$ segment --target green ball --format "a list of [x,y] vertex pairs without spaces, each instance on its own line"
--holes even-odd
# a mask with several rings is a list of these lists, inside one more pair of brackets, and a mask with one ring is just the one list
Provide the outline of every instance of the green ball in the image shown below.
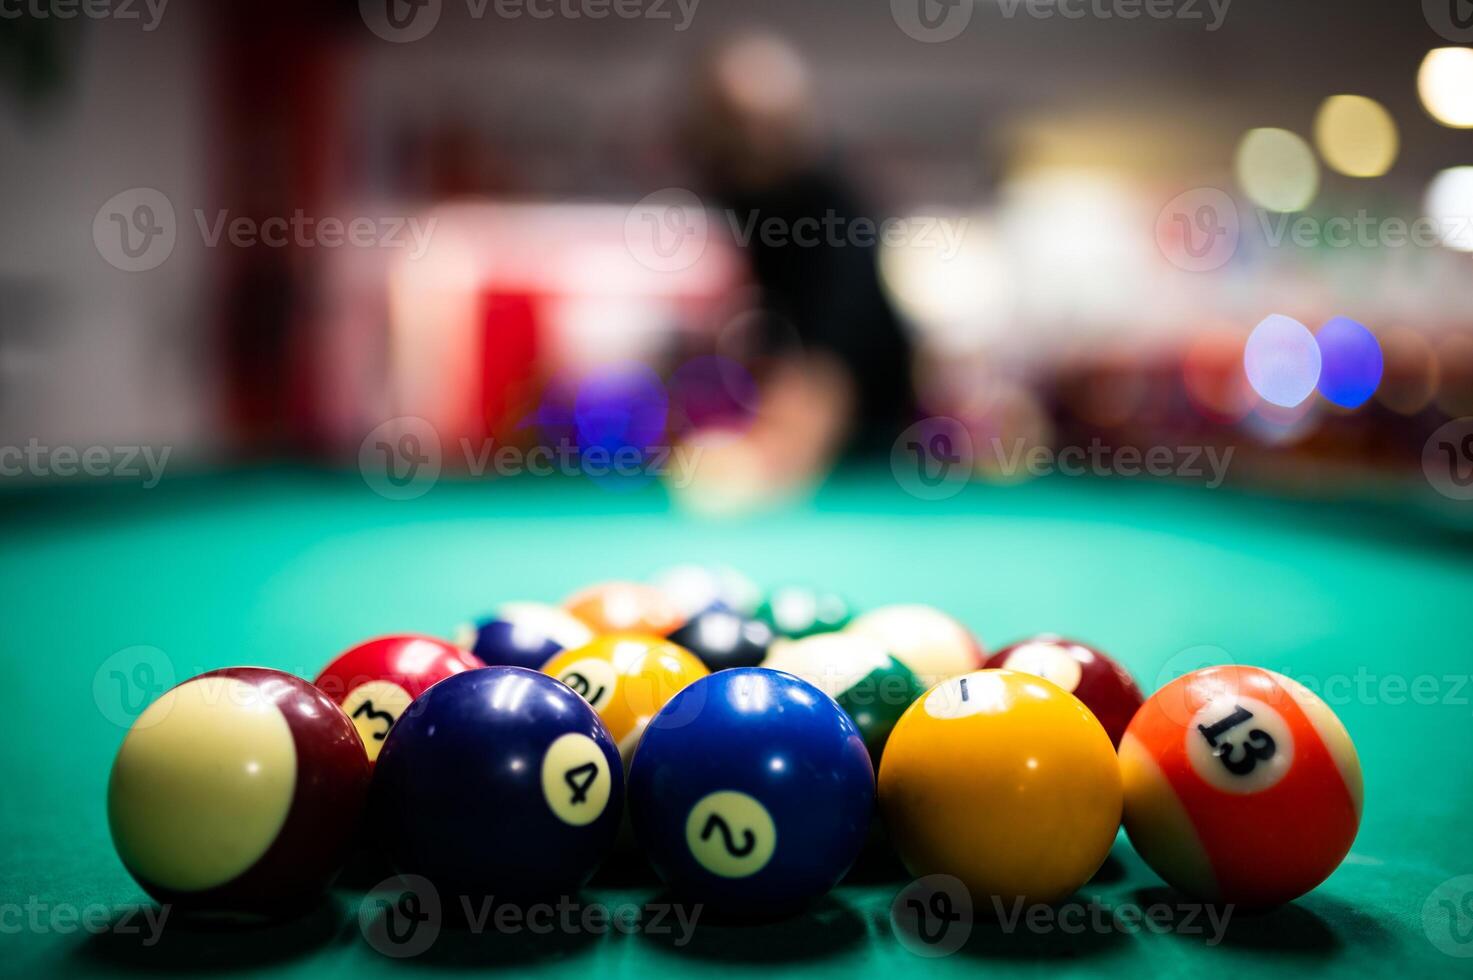
[[912,671],[870,638],[846,633],[826,633],[797,640],[781,641],[774,645],[762,666],[793,674],[809,682],[833,698],[855,723],[873,759],[877,764],[886,739],[903,713],[924,691],[924,686]]
[[854,616],[848,603],[843,597],[831,592],[823,592],[803,587],[790,586],[773,590],[758,608],[757,617],[770,625],[778,635],[791,639],[799,639],[818,634],[838,631],[847,626]]

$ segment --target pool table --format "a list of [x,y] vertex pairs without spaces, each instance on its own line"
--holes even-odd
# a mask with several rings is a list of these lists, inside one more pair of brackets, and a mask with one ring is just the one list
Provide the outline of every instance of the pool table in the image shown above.
[[[811,499],[759,516],[706,521],[682,513],[658,484],[617,492],[577,478],[441,481],[417,500],[385,500],[353,472],[291,467],[172,476],[150,489],[132,483],[0,488],[0,645],[6,722],[0,760],[8,791],[0,796],[0,915],[5,973],[61,975],[180,971],[323,978],[472,969],[560,978],[706,974],[874,977],[925,971],[931,976],[1221,975],[1288,976],[1314,969],[1444,976],[1472,969],[1473,882],[1473,684],[1473,636],[1465,627],[1473,592],[1473,552],[1467,532],[1428,518],[1416,487],[1388,500],[1331,503],[1161,482],[1050,477],[1019,486],[974,486],[946,501],[909,497],[885,469],[841,468]],[[684,561],[726,562],[764,583],[808,582],[840,589],[860,608],[898,601],[932,602],[962,618],[990,649],[1039,630],[1074,635],[1117,655],[1148,690],[1198,664],[1231,659],[1287,672],[1324,694],[1357,741],[1367,785],[1364,818],[1353,852],[1326,884],[1292,904],[1264,913],[1233,912],[1224,924],[1188,910],[1135,855],[1124,835],[1079,900],[1118,913],[1101,927],[1066,918],[1011,926],[982,913],[955,954],[922,960],[896,940],[889,907],[908,879],[877,843],[830,897],[796,918],[618,929],[474,934],[450,927],[420,956],[388,958],[371,947],[359,925],[367,881],[350,876],[309,916],[245,929],[165,924],[115,858],[103,806],[110,763],[130,720],[165,682],[226,665],[261,664],[310,676],[335,653],[368,636],[400,630],[451,636],[457,624],[510,598],[556,600],[592,580],[638,577]],[[641,911],[661,893],[636,859],[624,857],[598,874],[582,900]]]

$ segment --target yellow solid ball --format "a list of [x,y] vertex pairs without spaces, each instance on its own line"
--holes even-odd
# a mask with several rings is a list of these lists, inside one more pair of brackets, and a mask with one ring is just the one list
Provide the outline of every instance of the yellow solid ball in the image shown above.
[[993,911],[995,901],[1008,913],[1016,902],[1050,903],[1065,899],[1088,881],[1107,857],[1121,819],[1122,785],[1115,749],[1102,726],[1079,699],[1041,678],[1008,670],[981,670],[943,681],[911,706],[892,731],[881,762],[878,783],[880,810],[903,863],[912,875],[951,874],[967,885],[980,911]]
[[626,766],[651,718],[680,690],[709,672],[698,658],[680,646],[656,636],[630,633],[613,633],[596,637],[589,644],[559,653],[541,667],[541,671],[569,685],[595,709],[617,743]]

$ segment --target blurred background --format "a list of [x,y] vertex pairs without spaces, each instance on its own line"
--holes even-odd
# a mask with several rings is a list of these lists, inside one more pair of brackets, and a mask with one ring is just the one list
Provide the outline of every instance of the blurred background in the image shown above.
[[[170,447],[170,468],[201,469],[282,458],[361,467],[424,448],[402,436],[427,424],[447,472],[479,471],[469,446],[632,447],[651,462],[674,446],[700,447],[697,507],[744,506],[812,484],[835,459],[870,454],[933,479],[1027,479],[1018,449],[1234,447],[1229,479],[1338,495],[1421,478],[1430,438],[1473,410],[1473,12],[1467,1],[1294,3],[1115,0],[744,0],[378,0],[258,4],[27,0],[1,16],[0,446]],[[63,468],[29,463],[6,477],[54,480]],[[1452,479],[1473,450],[1445,437]]]

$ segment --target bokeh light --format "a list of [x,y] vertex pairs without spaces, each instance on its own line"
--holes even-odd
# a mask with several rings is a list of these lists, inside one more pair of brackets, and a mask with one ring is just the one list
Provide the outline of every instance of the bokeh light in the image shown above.
[[1396,328],[1385,333],[1380,337],[1384,363],[1383,380],[1376,393],[1376,400],[1389,409],[1403,415],[1414,415],[1426,408],[1438,390],[1440,378],[1435,352],[1429,342],[1419,333],[1408,328]]
[[1314,140],[1327,165],[1340,173],[1355,177],[1377,177],[1386,173],[1396,159],[1399,143],[1397,127],[1390,113],[1377,101],[1363,96],[1343,94],[1331,96],[1322,103],[1314,123]]
[[1473,166],[1460,166],[1440,171],[1430,183],[1424,199],[1424,213],[1434,222],[1438,236],[1445,246],[1460,251],[1473,251]]
[[1245,194],[1257,205],[1271,211],[1288,212],[1302,210],[1314,199],[1319,183],[1318,165],[1308,144],[1299,136],[1286,130],[1274,128],[1257,128],[1247,132],[1239,144],[1236,155],[1235,168],[1238,181]]
[[1193,405],[1208,419],[1221,422],[1232,422],[1242,419],[1255,405],[1257,397],[1248,382],[1243,369],[1245,342],[1241,331],[1225,329],[1208,329],[1197,334],[1185,352],[1182,362],[1183,386]]
[[674,370],[669,379],[670,406],[676,417],[694,428],[704,428],[713,426],[740,427],[749,422],[758,409],[758,386],[752,374],[736,360],[718,355],[694,357]]
[[1322,365],[1318,388],[1322,396],[1335,405],[1351,409],[1361,406],[1372,397],[1382,377],[1383,359],[1380,345],[1375,336],[1363,325],[1346,317],[1335,317],[1321,326],[1315,337],[1321,356]]
[[1321,375],[1321,354],[1314,336],[1305,325],[1290,317],[1272,313],[1255,327],[1245,345],[1243,361],[1248,381],[1261,398],[1274,405],[1289,408],[1297,406],[1313,393]]
[[[573,418],[578,444],[589,478],[607,488],[632,488],[647,482],[652,476],[644,471],[645,455],[665,438],[669,400],[658,375],[646,365],[630,363],[603,370],[587,377],[579,384],[573,408]],[[611,462],[593,461],[590,450],[605,450]],[[637,473],[628,464],[621,461],[638,460]]]
[[1418,72],[1418,92],[1424,107],[1437,121],[1449,127],[1460,128],[1473,127],[1473,48],[1444,47],[1431,50],[1425,57]]

